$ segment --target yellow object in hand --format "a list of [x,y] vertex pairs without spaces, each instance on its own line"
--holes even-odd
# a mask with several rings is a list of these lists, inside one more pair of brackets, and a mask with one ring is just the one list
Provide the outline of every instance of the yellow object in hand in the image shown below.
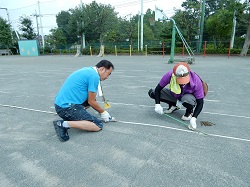
[[104,108],[106,109],[111,108],[111,106],[106,100],[104,103]]

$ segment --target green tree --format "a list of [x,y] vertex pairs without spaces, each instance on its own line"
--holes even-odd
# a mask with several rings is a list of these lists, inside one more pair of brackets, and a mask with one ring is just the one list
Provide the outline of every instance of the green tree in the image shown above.
[[7,21],[0,17],[0,43],[2,46],[3,44],[5,48],[6,46],[8,50],[12,42],[11,33],[11,29],[9,24],[7,24]]
[[220,47],[222,41],[224,40],[228,40],[229,42],[230,38],[233,24],[232,22],[233,14],[227,10],[226,9],[222,9],[220,10],[219,10],[208,18],[206,22],[206,28],[208,33],[213,39],[214,43],[214,47],[216,48],[218,47],[217,44],[218,43]]
[[66,42],[69,44],[75,43],[78,39],[76,35],[75,37],[74,34],[70,32],[69,25],[70,27],[69,23],[71,16],[71,15],[70,11],[63,11],[59,12],[56,16],[56,22],[59,29],[61,29],[62,32],[66,39]]
[[48,41],[50,44],[51,45],[58,48],[62,49],[66,47],[65,46],[67,42],[66,37],[64,35],[63,29],[61,28],[54,28],[56,29],[52,29],[50,30],[51,34],[47,37],[49,38]]
[[22,37],[29,40],[37,38],[36,37],[36,33],[35,35],[34,28],[32,22],[32,21],[29,17],[25,16],[21,16],[19,20],[20,22],[19,29],[20,29],[22,33],[21,34]]
[[73,17],[72,15],[71,19],[75,19],[77,20],[79,24],[75,24],[77,27],[81,36],[82,33],[85,33],[86,40],[90,42],[93,41],[99,41],[102,46],[106,36],[117,26],[118,22],[117,14],[114,10],[114,8],[109,5],[99,4],[98,4],[94,1],[91,3],[77,8],[72,11]]
[[189,42],[195,39],[195,34],[196,36],[199,29],[200,11],[200,4],[198,0],[188,0],[182,3],[183,11],[179,9],[177,9],[174,16],[173,17],[175,21],[177,26],[181,32],[186,41]]

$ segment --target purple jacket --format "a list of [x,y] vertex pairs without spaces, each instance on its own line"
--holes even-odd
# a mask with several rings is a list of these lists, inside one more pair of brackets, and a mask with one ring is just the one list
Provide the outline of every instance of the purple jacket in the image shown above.
[[[196,99],[200,99],[204,98],[204,93],[201,79],[200,78],[197,74],[191,71],[190,72],[190,81],[187,85],[183,86],[185,87],[181,86],[181,90],[182,90],[180,94],[176,94],[172,92],[171,92],[174,96],[175,98],[180,99],[183,95],[188,93],[193,94]],[[170,83],[171,78],[173,71],[172,69],[171,71],[167,72],[161,79],[159,83],[160,86],[164,88],[166,86]]]

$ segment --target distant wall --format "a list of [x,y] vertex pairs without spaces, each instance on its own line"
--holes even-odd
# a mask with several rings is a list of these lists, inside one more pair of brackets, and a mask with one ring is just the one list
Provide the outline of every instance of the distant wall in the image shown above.
[[19,49],[20,55],[21,56],[39,56],[39,54],[38,41],[36,40],[21,40],[19,41],[18,42]]

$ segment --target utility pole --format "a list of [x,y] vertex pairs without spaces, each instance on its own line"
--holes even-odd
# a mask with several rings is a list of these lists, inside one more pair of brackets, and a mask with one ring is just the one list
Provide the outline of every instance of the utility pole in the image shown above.
[[140,47],[142,52],[143,50],[143,15],[144,17],[143,12],[143,0],[141,0],[141,46]]
[[[1,8],[0,6],[0,9],[2,9],[6,10],[7,17],[8,19],[8,23],[10,26],[11,29],[11,24],[9,16],[8,9],[6,8]],[[11,30],[11,39],[12,39],[11,43],[13,44],[13,35]]]
[[198,51],[196,52],[200,53],[202,45],[203,36],[204,22],[205,7],[205,2],[207,1],[203,0],[202,0],[202,4],[201,17],[200,26],[199,41]]
[[30,15],[33,16],[37,17],[36,18],[37,31],[38,39],[39,41],[39,31],[38,18],[39,16],[35,10],[35,14]]
[[0,9],[2,9],[6,10],[7,17],[8,19],[8,23],[11,24],[10,22],[8,10],[7,8],[1,8],[0,6]]
[[40,6],[40,2],[38,1],[39,17],[40,17],[40,26],[41,30],[42,42],[43,50],[45,46],[44,37],[42,23],[41,15]]
[[[200,35],[201,19],[199,19],[198,24],[197,35],[195,37],[196,41],[197,39],[196,48],[196,52],[199,53],[200,52],[199,49],[199,43]],[[200,0],[200,15],[201,17],[202,7],[202,0]]]

